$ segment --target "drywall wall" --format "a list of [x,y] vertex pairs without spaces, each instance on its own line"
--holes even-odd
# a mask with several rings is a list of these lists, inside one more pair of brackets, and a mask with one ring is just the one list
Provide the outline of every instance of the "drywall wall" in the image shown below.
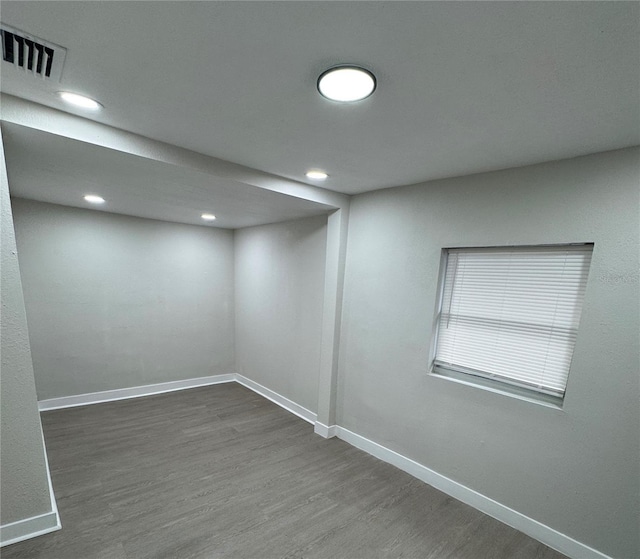
[[323,216],[237,230],[235,230],[236,327],[236,372],[274,391],[313,412],[317,412],[323,302],[327,217]]
[[27,521],[25,532],[29,533],[28,520],[53,511],[52,498],[48,482],[48,475],[35,387],[28,332],[17,255],[2,142],[0,138],[1,264],[1,334],[0,399],[0,485],[2,489],[2,498],[0,502],[0,524],[5,525],[22,521]]
[[[338,424],[396,451],[515,510],[614,558],[639,558],[640,428],[639,383],[639,217],[640,151],[636,148],[498,172],[439,181],[359,195],[352,199],[347,253],[338,392]],[[427,375],[441,248],[459,246],[528,245],[594,241],[595,245],[581,323],[562,411]]]
[[18,199],[12,199],[13,206],[38,396],[43,399],[234,372],[233,233],[226,230],[156,221]]

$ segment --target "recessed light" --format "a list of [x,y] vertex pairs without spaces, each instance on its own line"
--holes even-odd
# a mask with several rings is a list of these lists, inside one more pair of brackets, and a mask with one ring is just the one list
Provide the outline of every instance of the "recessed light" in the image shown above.
[[84,195],[84,200],[93,204],[101,204],[105,202],[105,199],[100,196],[94,195]]
[[306,175],[309,179],[316,180],[324,180],[329,176],[325,172],[317,170],[309,170],[306,174]]
[[355,66],[341,65],[329,69],[320,75],[317,85],[319,92],[325,97],[331,100],[342,102],[351,102],[365,99],[373,93],[376,87],[376,80],[374,75],[366,69]]
[[203,213],[201,216],[202,219],[208,221],[212,221],[216,219],[216,216],[212,214],[208,213]]
[[61,91],[57,93],[64,101],[72,105],[82,108],[92,110],[99,110],[102,106],[100,103],[92,99],[82,95],[70,92],[65,91]]

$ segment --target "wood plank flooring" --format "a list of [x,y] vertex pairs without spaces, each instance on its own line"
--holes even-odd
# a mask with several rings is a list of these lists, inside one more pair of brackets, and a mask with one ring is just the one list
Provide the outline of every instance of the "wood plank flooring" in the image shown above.
[[217,559],[322,558],[367,559],[388,558],[457,559],[560,559],[565,556],[436,490],[405,473],[337,439],[326,440],[314,434],[312,426],[243,387],[234,383],[180,391],[156,396],[42,413],[42,420],[63,530],[2,548],[1,559]]

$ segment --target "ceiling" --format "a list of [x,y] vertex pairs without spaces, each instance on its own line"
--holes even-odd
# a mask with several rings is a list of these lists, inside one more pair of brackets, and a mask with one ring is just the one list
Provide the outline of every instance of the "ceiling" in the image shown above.
[[[5,122],[2,126],[8,175],[12,196],[71,206],[154,219],[201,225],[205,224],[200,217],[203,212],[215,213],[217,219],[207,225],[221,228],[238,228],[326,214],[334,207],[263,189],[236,181],[217,177],[185,167],[173,165],[90,144]],[[83,196],[90,193],[99,194],[106,199],[105,205],[93,206],[83,201]]]
[[[164,142],[294,180],[315,184],[303,175],[310,166],[324,169],[331,175],[321,187],[348,194],[447,177],[547,161],[640,144],[640,2],[47,2],[2,2],[2,22],[69,49],[60,84],[33,78],[3,62],[2,91],[61,110],[83,114],[64,106],[54,93],[61,88],[83,93],[104,103],[104,110],[87,118]],[[371,98],[356,104],[338,104],[322,98],[316,91],[316,78],[326,67],[345,62],[361,64],[376,73],[379,87]]]

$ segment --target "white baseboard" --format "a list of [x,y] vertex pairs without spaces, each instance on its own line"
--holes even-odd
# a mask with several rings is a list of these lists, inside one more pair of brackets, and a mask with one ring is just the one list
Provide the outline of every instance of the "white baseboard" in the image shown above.
[[50,512],[11,523],[0,526],[0,547],[2,547],[55,531],[61,528],[58,514],[55,510]]
[[552,548],[570,557],[577,559],[611,559],[606,555],[502,504],[489,498],[408,458],[396,452],[342,427],[337,426],[337,437],[352,445],[384,461],[393,465],[439,490],[508,525],[526,534]]
[[308,422],[312,424],[316,424],[316,414],[294,402],[264,386],[241,375],[235,374],[235,381],[248,388]]
[[232,373],[227,374],[204,377],[133,387],[81,394],[43,400],[38,402],[39,411],[46,411],[101,403],[153,395],[180,390],[230,382],[237,382],[275,403],[290,412],[310,423],[315,424],[316,420],[316,414],[283,396],[243,376]]
[[235,381],[235,373],[218,375],[160,383],[142,386],[117,389],[42,400],[38,402],[39,410],[45,411],[94,404],[153,395],[180,390]]
[[337,432],[338,426],[334,425],[328,426],[316,421],[314,428],[314,432],[319,435],[325,438],[332,438],[337,436]]
[[51,512],[20,520],[15,522],[0,526],[0,547],[16,543],[58,530],[62,528],[54,493],[44,436],[42,430],[41,431],[44,459],[47,476],[50,500]]
[[[44,452],[44,456],[45,466],[47,474],[48,486],[50,498],[50,503],[52,511],[55,514],[57,521],[55,530],[61,529],[62,527],[60,519],[52,481],[50,468],[48,460],[48,455],[43,430],[40,423],[42,443]],[[27,536],[30,537],[36,537],[34,536]]]

